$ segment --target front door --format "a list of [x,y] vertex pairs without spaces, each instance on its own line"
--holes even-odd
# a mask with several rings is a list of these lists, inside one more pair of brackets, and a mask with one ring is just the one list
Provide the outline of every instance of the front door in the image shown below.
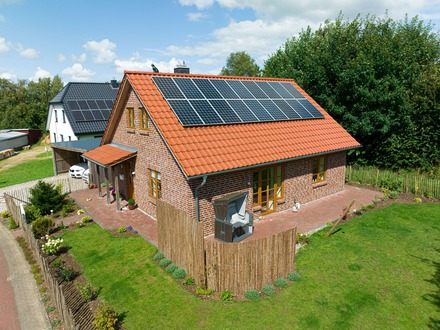
[[282,165],[268,167],[260,170],[253,173],[253,206],[260,206],[262,215],[268,214],[276,211],[277,205],[277,200],[283,197],[283,184]]

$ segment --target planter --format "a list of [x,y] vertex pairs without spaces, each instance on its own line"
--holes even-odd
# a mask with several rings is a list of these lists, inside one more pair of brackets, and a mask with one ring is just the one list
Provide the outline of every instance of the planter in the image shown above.
[[128,204],[127,207],[129,210],[134,210],[136,207],[137,206],[133,204],[132,206],[132,204]]

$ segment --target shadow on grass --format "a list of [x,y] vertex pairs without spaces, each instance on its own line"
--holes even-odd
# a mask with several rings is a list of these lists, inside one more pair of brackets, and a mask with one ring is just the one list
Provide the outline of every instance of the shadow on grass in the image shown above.
[[[435,272],[432,278],[433,279],[426,280],[430,283],[434,284],[436,287],[436,291],[433,293],[423,295],[423,299],[430,302],[436,306],[439,312],[440,312],[440,262],[432,261],[433,264],[435,269]],[[428,326],[431,330],[432,329],[440,330],[440,318],[432,317],[430,317],[430,323],[429,321]],[[440,249],[436,248],[435,250],[440,254]]]

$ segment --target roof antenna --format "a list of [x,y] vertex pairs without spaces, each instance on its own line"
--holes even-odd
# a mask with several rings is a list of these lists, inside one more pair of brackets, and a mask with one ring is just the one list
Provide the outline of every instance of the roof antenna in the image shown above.
[[159,72],[159,71],[155,65],[153,64],[151,64],[152,70],[157,73]]

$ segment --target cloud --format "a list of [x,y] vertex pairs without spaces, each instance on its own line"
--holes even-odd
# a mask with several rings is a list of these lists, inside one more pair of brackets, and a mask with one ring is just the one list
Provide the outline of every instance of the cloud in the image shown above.
[[17,50],[17,51],[21,57],[30,59],[34,59],[39,57],[39,55],[38,51],[32,48],[24,48],[20,45],[18,45]]
[[0,22],[5,22],[5,17],[2,15],[0,15]]
[[179,3],[184,6],[190,6],[195,5],[198,9],[202,9],[207,8],[213,5],[215,1],[213,0],[179,0]]
[[51,78],[52,76],[49,72],[45,70],[40,67],[38,67],[37,70],[32,77],[29,78],[29,80],[37,82],[40,79],[47,78]]
[[189,13],[186,15],[189,21],[195,22],[200,21],[206,18],[208,16],[205,13],[201,12],[197,12],[193,13]]
[[0,72],[0,78],[3,79],[11,80],[12,81],[17,79],[17,75],[15,73],[9,72]]
[[116,69],[117,72],[122,74],[125,71],[152,71],[151,64],[154,64],[158,68],[160,72],[173,72],[175,67],[183,62],[183,61],[175,58],[171,58],[169,62],[161,61],[157,61],[150,59],[142,59],[137,52],[134,56],[128,59],[119,59],[115,61]]
[[85,53],[81,54],[80,56],[72,55],[72,59],[74,62],[78,62],[82,63],[86,61],[87,59],[87,54]]
[[7,39],[0,37],[0,53],[5,53],[9,51],[11,47],[10,43],[5,40]]
[[76,63],[69,67],[65,68],[62,72],[63,75],[70,76],[72,81],[89,81],[90,78],[96,74],[97,73],[93,71],[88,69],[83,68],[82,64],[78,63]]
[[98,64],[109,64],[113,62],[116,57],[116,53],[113,51],[116,47],[116,43],[114,43],[107,39],[104,39],[100,41],[89,41],[82,46],[88,51],[95,55],[94,62]]
[[67,59],[66,58],[63,54],[59,54],[57,58],[57,61],[59,62],[63,62]]

